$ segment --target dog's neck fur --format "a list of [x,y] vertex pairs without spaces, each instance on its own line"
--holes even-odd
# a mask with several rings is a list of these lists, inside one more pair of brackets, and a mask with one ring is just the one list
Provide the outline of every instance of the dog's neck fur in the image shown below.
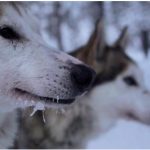
[[14,111],[13,112],[7,113],[0,113],[0,148],[7,148],[13,146],[15,137],[16,137],[18,124],[17,121],[17,115],[16,113],[18,112]]

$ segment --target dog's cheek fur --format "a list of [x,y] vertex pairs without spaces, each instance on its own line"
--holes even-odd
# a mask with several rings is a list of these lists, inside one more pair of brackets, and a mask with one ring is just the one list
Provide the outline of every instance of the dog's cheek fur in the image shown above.
[[[56,98],[58,95],[60,99],[69,99],[73,98],[80,93],[79,89],[73,85],[72,81],[70,76],[71,64],[81,64],[80,61],[68,55],[61,52],[50,50],[43,41],[39,34],[35,32],[35,28],[37,28],[37,25],[35,25],[34,21],[30,20],[26,11],[21,7],[17,4],[5,4],[0,6],[3,7],[3,12],[6,16],[2,17],[5,19],[0,18],[1,25],[5,24],[11,26],[18,33],[23,36],[23,40],[16,40],[16,41],[4,39],[3,37],[0,37],[0,41],[2,41],[1,54],[1,65],[12,61],[11,66],[19,63],[23,66],[16,67],[12,73],[19,72],[18,68],[22,67],[20,79],[19,76],[15,79],[17,82],[17,78],[19,81],[23,79],[21,87],[25,86],[25,90],[29,91],[30,90],[35,94],[46,97],[52,97]],[[12,19],[12,13],[16,18],[16,20]],[[68,66],[70,67],[67,71]],[[28,83],[27,87],[25,85]],[[9,18],[6,20],[5,18]]]

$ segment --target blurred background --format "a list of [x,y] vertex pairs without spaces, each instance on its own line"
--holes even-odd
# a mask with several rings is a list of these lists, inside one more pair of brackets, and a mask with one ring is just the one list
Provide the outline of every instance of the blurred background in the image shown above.
[[[145,71],[149,63],[148,58],[150,46],[150,20],[149,16],[150,12],[150,2],[138,2],[134,1],[126,2],[113,2],[109,1],[105,2],[62,2],[59,1],[55,2],[28,2],[26,3],[32,11],[32,12],[39,20],[39,24],[43,37],[50,46],[56,48],[57,50],[69,52],[77,48],[86,43],[94,28],[97,20],[103,19],[105,30],[105,37],[108,44],[112,44],[118,37],[124,26],[128,26],[128,37],[129,41],[126,49],[128,54],[134,58],[142,67]],[[148,69],[144,76],[149,76]],[[146,80],[147,87],[150,86]]]
[[[144,72],[146,85],[150,90],[150,55],[149,57],[150,41],[150,2],[112,2],[106,1],[108,2],[26,2],[26,5],[31,9],[33,14],[38,17],[39,25],[43,37],[50,46],[62,51],[70,52],[87,42],[90,35],[94,28],[96,21],[102,18],[104,23],[105,29],[106,37],[105,37],[108,44],[112,44],[116,39],[124,26],[128,25],[129,40],[127,49],[127,53],[140,65]],[[150,127],[136,122],[130,121],[126,121],[120,120],[116,126],[108,132],[92,140],[87,146],[87,148],[150,148]]]

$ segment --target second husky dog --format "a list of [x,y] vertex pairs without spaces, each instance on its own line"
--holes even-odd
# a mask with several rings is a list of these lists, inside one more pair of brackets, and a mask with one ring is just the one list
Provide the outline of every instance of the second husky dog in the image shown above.
[[51,110],[45,112],[46,120],[45,126],[37,113],[36,116],[32,118],[22,119],[23,123],[20,129],[21,133],[19,133],[18,147],[21,148],[84,148],[86,144],[87,139],[96,133],[100,134],[101,133],[107,130],[114,125],[119,118],[128,118],[133,119],[146,124],[150,124],[150,93],[146,89],[144,85],[143,73],[135,62],[125,53],[127,38],[127,28],[124,28],[117,41],[111,46],[106,43],[104,37],[104,31],[102,22],[97,24],[97,25],[87,44],[71,54],[76,56],[86,63],[90,65],[96,70],[97,74],[95,85],[91,91],[81,99],[84,99],[78,103],[74,105],[68,110],[64,113],[57,113]]

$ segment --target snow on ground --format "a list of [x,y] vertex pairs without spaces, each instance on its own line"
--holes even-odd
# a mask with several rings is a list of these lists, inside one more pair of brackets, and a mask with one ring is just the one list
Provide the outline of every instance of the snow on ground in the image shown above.
[[115,149],[119,148],[121,149],[126,148],[130,149],[134,148],[135,149],[139,149],[150,148],[150,140],[149,142],[150,136],[150,127],[147,126],[136,122],[131,121],[127,121],[122,120],[118,121],[117,125],[109,131],[103,135],[100,136],[95,139],[92,140],[88,143],[87,148],[93,149],[94,148],[108,148]]

